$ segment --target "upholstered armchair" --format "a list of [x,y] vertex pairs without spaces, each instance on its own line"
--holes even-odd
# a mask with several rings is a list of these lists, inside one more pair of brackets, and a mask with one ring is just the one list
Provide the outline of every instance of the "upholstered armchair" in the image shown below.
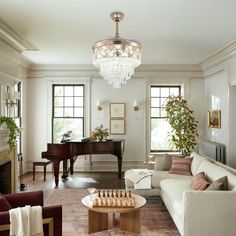
[[42,191],[37,191],[33,192],[25,192],[13,194],[6,194],[2,195],[7,201],[5,205],[0,203],[0,235],[3,236],[9,236],[10,221],[9,210],[8,212],[6,204],[10,203],[9,204],[11,208],[24,207],[25,205],[29,205],[34,206],[39,205],[43,207],[42,209],[43,217],[43,222],[44,236],[62,236],[62,207],[61,205],[49,206],[44,206],[43,193]]

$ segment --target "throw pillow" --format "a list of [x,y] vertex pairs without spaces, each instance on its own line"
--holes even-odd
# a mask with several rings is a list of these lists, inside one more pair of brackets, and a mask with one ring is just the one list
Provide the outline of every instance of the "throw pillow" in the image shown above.
[[228,190],[228,183],[227,176],[224,176],[213,182],[212,182],[206,190]]
[[168,172],[172,174],[189,175],[190,177],[191,173],[190,168],[191,166],[192,158],[188,157],[185,158],[181,157],[172,157],[172,165],[170,171]]
[[192,189],[195,190],[204,190],[209,186],[209,182],[206,179],[205,173],[203,172],[201,172],[193,176],[192,181]]
[[172,159],[172,157],[170,155],[166,154],[165,156],[161,157],[156,157],[155,160],[155,170],[165,171],[169,171],[171,167]]
[[0,196],[0,212],[5,211],[7,211],[13,208],[11,206],[9,203],[5,198],[4,196]]

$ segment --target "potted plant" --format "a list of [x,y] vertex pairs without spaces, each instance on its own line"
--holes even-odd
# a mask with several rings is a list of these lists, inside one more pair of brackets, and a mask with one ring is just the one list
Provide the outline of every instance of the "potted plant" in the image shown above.
[[7,128],[9,131],[9,138],[7,142],[9,146],[10,151],[11,151],[15,148],[16,144],[16,140],[18,135],[19,135],[20,131],[16,124],[15,123],[12,117],[0,116],[0,127],[5,127],[4,125],[6,125],[6,130]]
[[167,119],[172,129],[171,133],[169,134],[172,146],[176,148],[180,149],[183,155],[186,156],[190,155],[191,152],[196,144],[196,140],[198,135],[197,126],[198,121],[196,121],[193,115],[193,111],[189,109],[188,104],[187,106],[187,101],[180,96],[171,96],[169,97],[168,97],[166,105]]
[[103,128],[103,127],[102,123],[100,126],[96,127],[94,131],[92,132],[91,139],[98,140],[101,142],[102,141],[109,135],[108,130],[107,128]]

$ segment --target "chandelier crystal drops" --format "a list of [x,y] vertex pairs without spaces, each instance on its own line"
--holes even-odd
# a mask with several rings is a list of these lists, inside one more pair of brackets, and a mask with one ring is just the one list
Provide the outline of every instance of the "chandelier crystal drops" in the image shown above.
[[92,48],[93,52],[93,63],[96,67],[100,68],[100,75],[111,84],[112,84],[114,88],[121,88],[125,84],[127,80],[129,80],[134,72],[134,68],[141,64],[141,45],[138,41],[120,38],[119,33],[119,22],[124,18],[124,14],[120,12],[114,12],[110,14],[112,19],[116,24],[116,32],[114,37],[107,39],[101,40],[95,43]]

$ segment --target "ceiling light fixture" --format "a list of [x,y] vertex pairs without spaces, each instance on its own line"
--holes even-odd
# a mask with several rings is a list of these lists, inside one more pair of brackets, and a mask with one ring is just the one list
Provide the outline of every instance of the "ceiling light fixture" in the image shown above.
[[134,68],[141,64],[141,45],[138,41],[126,39],[121,38],[119,34],[119,22],[124,18],[124,14],[120,12],[114,12],[110,14],[112,19],[116,24],[116,30],[115,37],[98,41],[92,46],[93,54],[93,63],[96,67],[100,68],[100,75],[111,84],[112,84],[114,88],[121,88],[125,84],[127,80],[129,80],[134,72]]

